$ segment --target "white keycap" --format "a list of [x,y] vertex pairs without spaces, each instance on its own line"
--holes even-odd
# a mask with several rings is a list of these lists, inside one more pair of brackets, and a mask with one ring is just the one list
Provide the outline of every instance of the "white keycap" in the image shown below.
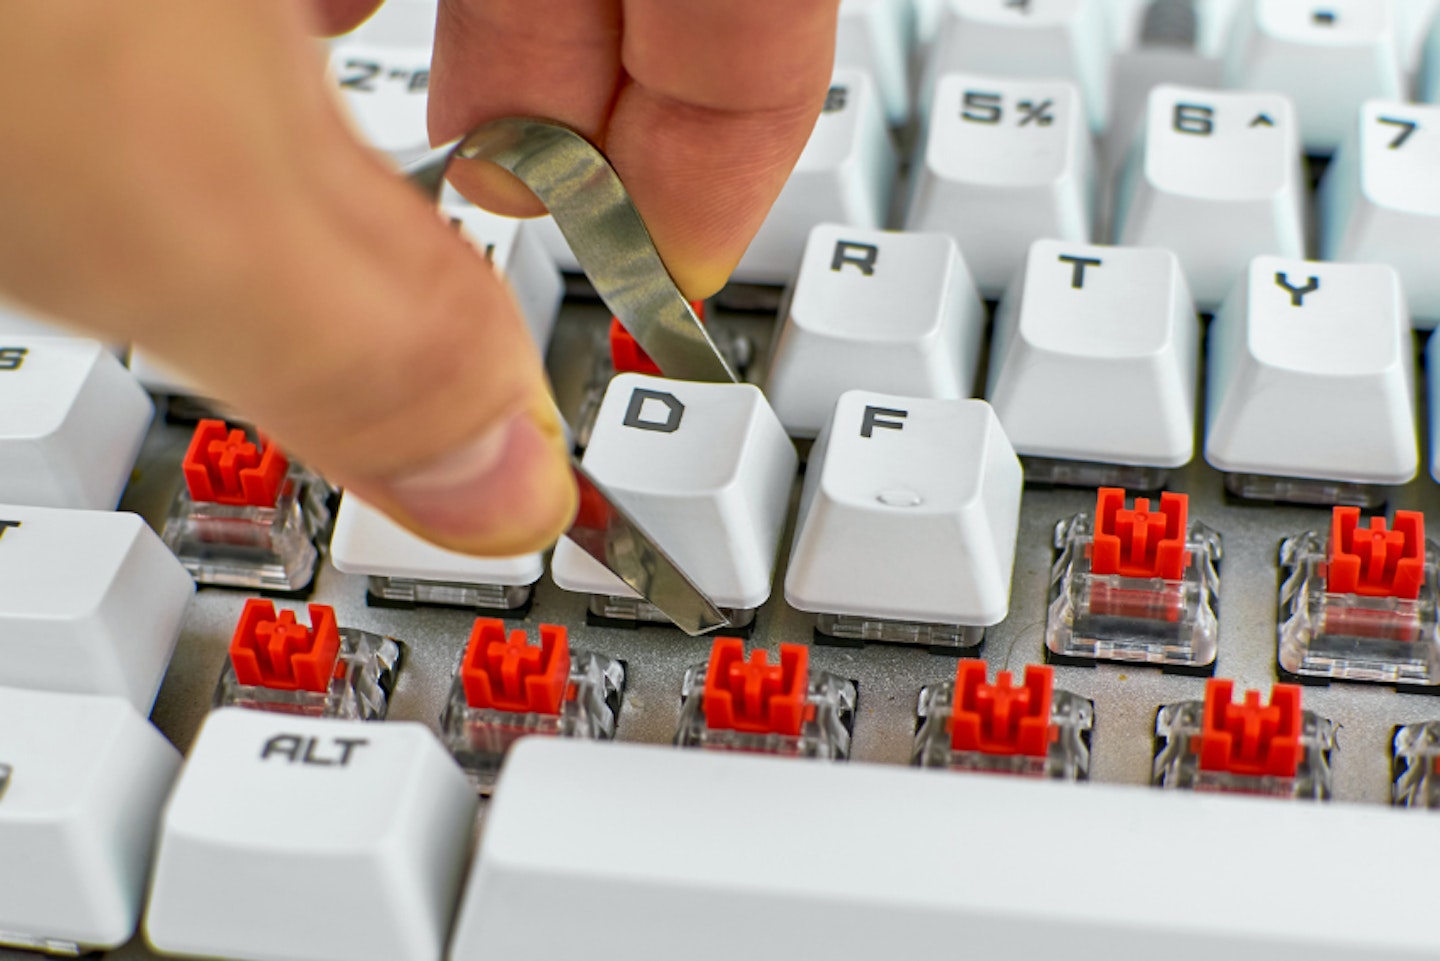
[[1225,61],[1226,86],[1287,94],[1295,105],[1307,151],[1331,152],[1343,141],[1362,102],[1369,98],[1399,98],[1403,92],[1392,5],[1374,0],[1256,0],[1240,16]]
[[[787,758],[552,738],[526,738],[511,753],[492,804],[456,928],[452,961],[539,961],[592,955],[597,932],[623,932],[626,961],[670,961],[683,943],[685,961],[785,961],[815,957],[819,933],[834,935],[847,958],[1091,959],[1401,961],[1440,953],[1440,931],[1433,922],[1433,865],[1424,857],[1395,857],[1381,893],[1370,870],[1378,850],[1429,850],[1440,843],[1440,821],[1368,804],[1318,805],[1094,783],[1076,785],[1025,778],[917,770],[897,765],[800,763]],[[1256,858],[1257,851],[1284,851],[1283,879]],[[1038,846],[1021,842],[1058,817],[1075,830],[1044,830]],[[1051,884],[1054,872],[1082,865],[1083,879]],[[584,804],[575,802],[576,784],[586,785]],[[564,905],[564,924],[554,923],[556,905]]]
[[443,205],[442,212],[492,263],[500,274],[507,280],[515,294],[533,338],[543,354],[549,343],[563,296],[563,281],[559,271],[537,233],[533,222],[497,215],[468,203],[450,190],[451,200]]
[[153,414],[153,404],[131,374],[100,344],[85,338],[0,337],[0,503],[21,503],[42,506],[111,509],[119,502]]
[[1429,413],[1428,423],[1430,446],[1430,472],[1432,477],[1440,482],[1440,341],[1435,334],[1430,334],[1425,353],[1425,366],[1427,377]]
[[1044,237],[1084,242],[1092,239],[1093,164],[1091,143],[1074,86],[1067,83],[1029,80],[1007,80],[964,74],[942,76],[936,89],[925,144],[918,156],[906,230],[942,232],[954,236],[983,296],[997,297],[1019,269],[1033,241]]
[[897,161],[873,81],[864,71],[852,69],[836,69],[824,108],[793,172],[734,272],[733,280],[754,283],[786,283],[793,277],[810,230],[819,223],[830,222],[877,229],[885,223],[895,181]]
[[0,687],[0,890],[0,940],[32,939],[31,947],[44,947],[46,941],[97,949],[119,946],[132,936],[137,927],[157,823],[180,760],[179,752],[122,698],[46,693]]
[[1440,275],[1434,255],[1440,248],[1440,182],[1435,175],[1440,166],[1440,107],[1370,101],[1361,109],[1356,129],[1326,173],[1320,192],[1322,211],[1321,257],[1327,260],[1387,263],[1399,272],[1416,327],[1433,328],[1440,319]]
[[543,558],[537,553],[510,557],[486,558],[456,553],[433,545],[402,527],[367,503],[347,491],[342,498],[336,518],[330,553],[331,561],[337,569],[347,573],[475,584],[527,585],[536,582],[543,573]]
[[1083,461],[1179,468],[1193,457],[1199,350],[1199,323],[1177,258],[1169,251],[1156,248],[1097,247],[1042,240],[1032,247],[1025,272],[1001,304],[992,351],[988,397],[1011,443],[1020,454]]
[[845,390],[859,388],[924,397],[955,398],[972,396],[979,356],[979,344],[986,322],[983,306],[953,239],[941,234],[908,234],[823,225],[811,232],[785,322],[774,349],[765,393],[792,437],[814,437],[829,419],[837,399]]
[[[780,422],[757,387],[750,385],[693,383],[626,373],[610,381],[582,464],[665,547],[678,566],[719,606],[743,610],[757,608],[770,596],[777,548],[798,463],[796,452]],[[637,596],[626,585],[564,537],[553,554],[552,573],[557,586],[570,591],[624,597]]]
[[935,80],[953,72],[1019,78],[1056,78],[1071,81],[1081,91],[1089,124],[1097,134],[1106,126],[1109,93],[1108,74],[1109,38],[1103,0],[948,0],[927,72],[933,90]]
[[980,400],[925,400],[853,390],[841,396],[832,419],[810,456],[785,587],[786,601],[799,610],[941,624],[988,626],[1002,621],[1008,610],[1023,481],[1021,465],[991,407]]
[[1298,126],[1289,99],[1276,94],[1230,93],[1165,85],[1151,91],[1142,133],[1127,164],[1120,191],[1115,230],[1117,242],[1125,245],[1166,247],[1178,254],[1196,299],[1203,309],[1212,310],[1224,299],[1254,257],[1263,254],[1303,257],[1305,184],[1302,174]]
[[1398,276],[1390,266],[1307,262],[1262,256],[1253,261],[1244,284],[1237,287],[1209,329],[1205,460],[1221,471],[1380,484],[1404,484],[1416,474],[1418,455],[1412,384],[1413,349],[1410,325]]
[[1440,8],[1440,0],[1390,0],[1394,10],[1397,43],[1402,71],[1408,75],[1416,74],[1421,68],[1428,33],[1435,21],[1435,14]]
[[162,952],[263,961],[440,961],[468,851],[477,799],[461,771],[427,727],[409,722],[368,723],[306,718],[229,707],[210,714],[196,739],[163,819],[145,927],[149,940]]
[[910,19],[912,12],[902,0],[842,0],[839,10],[835,59],[836,66],[865,70],[874,80],[882,101],[888,122],[893,126],[903,125],[909,117],[909,81],[908,64]]
[[123,696],[148,715],[172,653],[195,583],[142,517],[129,513],[49,509],[0,504],[0,686]]
[[431,49],[428,45],[405,46],[377,44],[352,39],[337,42],[330,53],[330,68],[343,100],[363,139],[376,149],[390,154],[402,162],[419,156],[430,147],[427,125],[427,110]]

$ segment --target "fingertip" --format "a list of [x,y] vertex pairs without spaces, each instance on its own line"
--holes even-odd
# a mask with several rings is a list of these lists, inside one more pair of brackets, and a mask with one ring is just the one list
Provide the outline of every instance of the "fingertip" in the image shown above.
[[518,178],[491,162],[475,160],[459,160],[452,164],[447,176],[451,185],[472,203],[498,215],[510,217],[534,217],[544,215],[547,211],[543,204]]
[[486,428],[478,437],[430,463],[372,489],[362,488],[359,492],[422,537],[453,551],[484,556],[513,556],[544,550],[570,525],[577,507],[577,494],[564,445],[564,434],[554,414],[541,409],[519,411]]
[[376,12],[385,0],[310,0],[317,31],[324,36],[334,36],[352,31]]

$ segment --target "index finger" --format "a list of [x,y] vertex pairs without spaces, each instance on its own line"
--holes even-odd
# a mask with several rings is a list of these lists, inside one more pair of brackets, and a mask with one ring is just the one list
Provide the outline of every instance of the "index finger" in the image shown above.
[[[824,99],[832,70],[837,0],[544,0],[446,0],[440,12],[430,130],[437,141],[456,136],[482,121],[514,112],[558,119],[577,127],[605,150],[633,196],[673,276],[690,297],[706,296],[722,285],[767,213],[805,144]],[[479,202],[516,213],[516,193],[487,177],[462,180],[457,184]]]

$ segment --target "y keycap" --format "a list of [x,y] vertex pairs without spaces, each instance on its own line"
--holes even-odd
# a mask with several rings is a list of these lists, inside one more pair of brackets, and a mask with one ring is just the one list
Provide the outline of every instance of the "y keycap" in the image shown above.
[[145,927],[150,942],[161,952],[261,961],[440,961],[468,851],[477,798],[465,777],[431,732],[420,724],[347,722],[228,708],[211,713],[200,731],[163,817]]
[[1224,472],[1378,485],[1400,485],[1415,477],[1419,460],[1412,379],[1415,367],[1409,319],[1398,274],[1388,265],[1319,263],[1260,256],[1251,265],[1244,281],[1230,296],[1209,330],[1205,460]]

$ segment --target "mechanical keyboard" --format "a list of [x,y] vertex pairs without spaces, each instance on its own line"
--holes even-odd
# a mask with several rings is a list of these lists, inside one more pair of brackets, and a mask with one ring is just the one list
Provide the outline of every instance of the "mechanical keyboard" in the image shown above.
[[[727,613],[733,628],[689,638],[572,545],[521,558],[469,559],[425,545],[288,457],[236,412],[219,411],[142,356],[0,310],[0,959],[102,952],[111,958],[470,959],[795,957],[835,931],[855,957],[940,948],[1013,959],[1041,954],[1393,959],[1437,956],[1425,858],[1440,801],[1440,553],[1424,522],[1440,523],[1434,439],[1440,138],[1440,2],[1424,0],[842,0],[835,79],[809,147],[729,287],[703,306],[704,320],[744,386],[668,382],[596,299],[549,221],[506,221],[447,196],[443,211],[512,282],[586,463]],[[368,140],[401,162],[421,153],[432,0],[391,0],[373,21],[329,46],[334,81]]]

